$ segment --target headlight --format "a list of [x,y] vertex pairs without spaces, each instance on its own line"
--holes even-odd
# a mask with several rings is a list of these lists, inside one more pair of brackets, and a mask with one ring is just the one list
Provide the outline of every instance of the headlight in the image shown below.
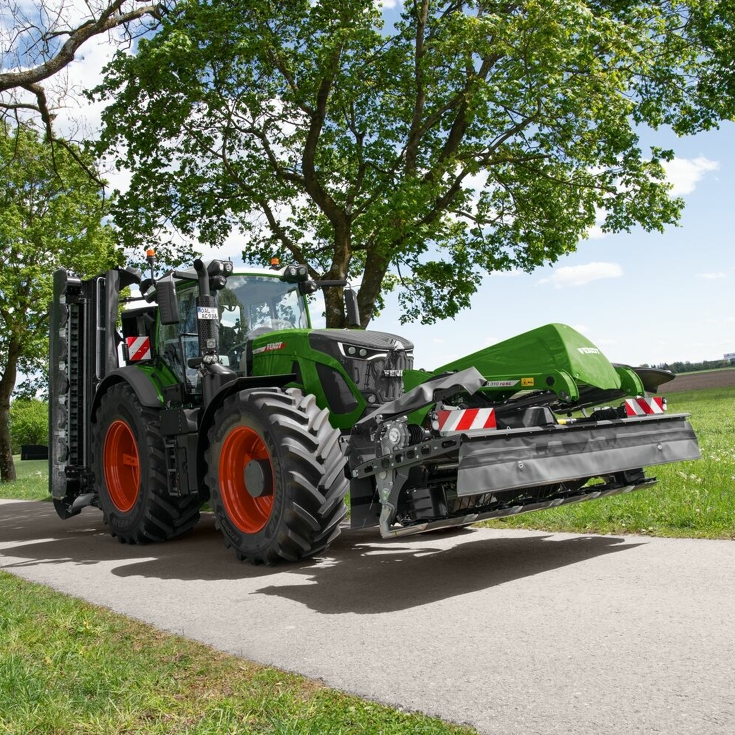
[[380,358],[387,358],[388,354],[387,352],[362,346],[339,342],[338,344],[341,354],[346,357],[354,359],[372,360]]

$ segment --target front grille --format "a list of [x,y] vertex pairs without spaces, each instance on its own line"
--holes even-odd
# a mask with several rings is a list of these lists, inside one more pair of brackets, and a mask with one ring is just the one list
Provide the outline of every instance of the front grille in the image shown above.
[[403,372],[413,368],[413,345],[410,341],[392,334],[377,332],[365,332],[349,330],[313,330],[309,336],[310,346],[314,349],[329,355],[337,360],[370,406],[394,400],[403,394]]
[[403,371],[413,369],[413,355],[404,350],[398,351],[391,350],[386,355],[369,361],[361,360],[344,361],[350,365],[345,365],[362,394],[375,394],[379,403],[395,400],[403,394]]

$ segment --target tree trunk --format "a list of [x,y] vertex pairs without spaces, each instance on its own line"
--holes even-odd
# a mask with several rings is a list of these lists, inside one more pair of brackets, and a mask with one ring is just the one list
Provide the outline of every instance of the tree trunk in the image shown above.
[[326,327],[340,329],[346,326],[346,319],[343,300],[343,288],[329,287],[323,290],[325,305],[326,323]]
[[13,460],[10,433],[10,397],[15,387],[17,375],[17,364],[19,353],[18,345],[11,339],[8,348],[8,356],[0,382],[0,482],[11,482],[16,480],[16,473]]
[[3,401],[0,407],[0,482],[12,482],[16,480],[16,473],[12,453],[9,428],[9,402]]
[[[346,279],[349,271],[349,264],[351,256],[351,234],[350,223],[343,213],[335,222],[335,231],[334,254],[330,270],[326,275],[324,279],[335,280]],[[343,293],[343,288],[333,287],[323,289],[325,303],[326,323],[327,328],[344,328],[348,326],[345,311]]]
[[368,253],[363,277],[358,296],[358,302],[361,319],[361,326],[366,329],[374,314],[376,302],[380,294],[383,280],[389,264],[389,258],[371,249]]

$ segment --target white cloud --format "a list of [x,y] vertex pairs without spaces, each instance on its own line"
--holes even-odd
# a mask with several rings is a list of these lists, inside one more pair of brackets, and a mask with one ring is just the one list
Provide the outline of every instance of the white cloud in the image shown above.
[[493,271],[489,273],[489,277],[494,278],[501,277],[516,277],[520,276],[527,275],[525,271],[516,269],[505,271]]
[[673,185],[672,195],[680,196],[692,193],[698,183],[706,173],[719,169],[719,162],[711,160],[703,156],[692,159],[676,158],[669,162],[662,162],[669,182]]
[[585,265],[556,268],[550,278],[540,280],[538,284],[551,283],[556,289],[581,286],[597,280],[621,277],[624,269],[617,263],[599,262],[593,262]]
[[697,277],[707,280],[714,280],[718,279],[727,278],[727,274],[720,272],[711,272],[707,273],[703,273],[697,274]]
[[608,233],[604,232],[600,225],[596,224],[591,227],[587,230],[587,235],[588,239],[601,239],[607,236]]

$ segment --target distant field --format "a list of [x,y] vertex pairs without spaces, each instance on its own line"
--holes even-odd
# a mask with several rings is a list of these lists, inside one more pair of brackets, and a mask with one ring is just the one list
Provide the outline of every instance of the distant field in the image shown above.
[[713,388],[735,387],[735,368],[724,369],[680,374],[671,382],[660,387],[663,394],[678,392],[698,390]]

